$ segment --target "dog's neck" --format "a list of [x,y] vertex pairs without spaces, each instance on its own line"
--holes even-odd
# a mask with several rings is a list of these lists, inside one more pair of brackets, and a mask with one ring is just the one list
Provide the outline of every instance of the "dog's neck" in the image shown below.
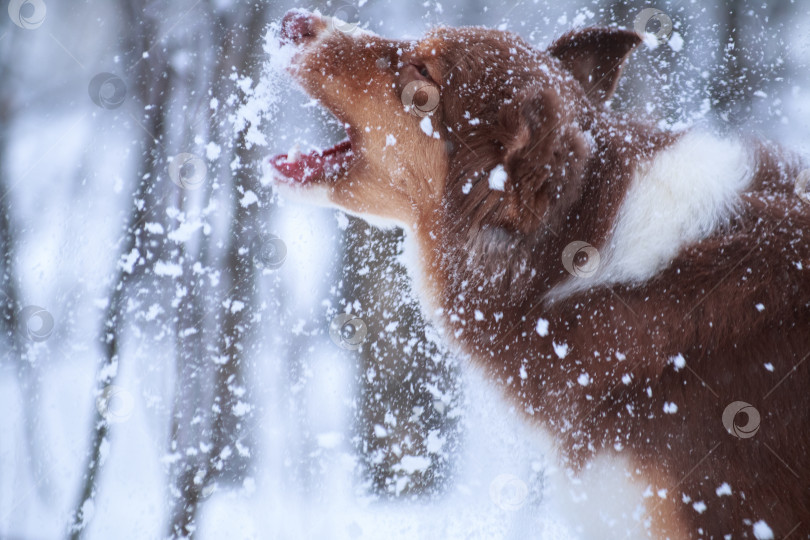
[[443,208],[436,207],[424,213],[411,232],[419,251],[418,280],[427,286],[420,294],[429,294],[430,316],[442,313],[442,325],[450,321],[445,318],[474,318],[474,298],[482,299],[492,305],[518,307],[526,301],[535,301],[569,276],[561,261],[561,255],[566,245],[579,239],[599,248],[604,244],[637,165],[674,141],[677,136],[641,124],[621,120],[611,113],[602,113],[588,120],[583,127],[592,141],[592,150],[585,168],[582,189],[572,203],[563,208],[552,205],[537,230],[528,234],[474,222],[467,216],[459,214],[460,202],[446,197]]
[[[515,355],[502,349],[515,336],[509,333],[530,313],[532,321],[537,319],[536,304],[554,287],[570,277],[560,259],[566,245],[576,240],[582,240],[600,248],[610,233],[613,222],[639,162],[647,160],[676,139],[674,135],[634,123],[620,121],[606,114],[589,128],[594,144],[586,167],[582,193],[564,213],[556,230],[542,225],[534,234],[526,235],[501,228],[472,224],[468,227],[458,226],[466,220],[454,214],[452,207],[437,207],[425,213],[410,232],[408,242],[414,244],[416,257],[410,257],[409,265],[425,314],[439,327],[447,340],[479,362],[494,380],[507,385],[520,372]],[[571,407],[542,407],[538,414],[547,423],[562,425],[574,419],[560,418],[560,411],[577,411],[587,406],[585,392],[579,393],[557,375],[568,372],[561,359],[555,363],[532,362],[530,377],[545,381],[543,387],[534,389],[531,398],[521,399],[521,408],[529,409],[549,400],[572,400]],[[581,398],[583,402],[578,406],[573,403]]]

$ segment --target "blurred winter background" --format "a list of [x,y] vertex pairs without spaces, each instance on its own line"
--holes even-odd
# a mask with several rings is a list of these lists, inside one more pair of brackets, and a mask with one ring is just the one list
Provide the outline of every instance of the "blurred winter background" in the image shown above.
[[[331,144],[343,133],[318,106],[269,70],[268,28],[294,3],[230,0],[73,0],[5,0],[0,7],[0,473],[0,539],[122,538],[567,538],[588,533],[575,508],[558,507],[553,489],[555,470],[544,445],[464,362],[445,351],[421,318],[400,262],[402,233],[376,230],[338,212],[275,202],[261,182],[263,160],[298,143],[303,147]],[[296,5],[360,21],[363,26],[391,37],[417,37],[433,24],[478,25],[514,30],[540,48],[574,26],[611,23],[631,27],[643,8],[655,7],[664,13],[648,22],[650,33],[672,24],[660,47],[642,47],[633,57],[613,106],[675,128],[698,122],[767,136],[810,154],[809,9],[805,1],[629,2],[602,0],[427,1],[361,0],[357,5],[316,1]]]

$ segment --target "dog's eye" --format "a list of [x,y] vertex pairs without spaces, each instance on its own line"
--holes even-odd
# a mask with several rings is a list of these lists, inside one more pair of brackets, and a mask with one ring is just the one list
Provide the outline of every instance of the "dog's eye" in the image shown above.
[[420,62],[412,62],[411,65],[413,69],[417,72],[424,78],[431,80],[430,74],[426,66]]

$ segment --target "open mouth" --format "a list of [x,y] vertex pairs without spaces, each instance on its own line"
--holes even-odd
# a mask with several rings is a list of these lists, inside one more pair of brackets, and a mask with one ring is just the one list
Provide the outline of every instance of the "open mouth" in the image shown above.
[[314,150],[306,154],[302,154],[294,151],[289,153],[275,156],[270,161],[274,168],[286,178],[297,184],[305,184],[320,180],[329,180],[337,177],[348,169],[355,157],[350,139],[346,139],[331,147],[323,150]]

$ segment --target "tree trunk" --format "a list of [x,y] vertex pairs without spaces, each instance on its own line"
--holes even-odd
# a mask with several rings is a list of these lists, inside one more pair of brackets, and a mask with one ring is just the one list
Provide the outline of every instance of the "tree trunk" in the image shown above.
[[[98,401],[104,401],[107,390],[116,380],[127,296],[130,287],[142,274],[148,263],[156,261],[160,250],[153,252],[150,259],[146,260],[147,248],[160,243],[151,241],[150,234],[141,226],[152,216],[160,216],[164,197],[157,197],[154,180],[165,168],[166,162],[163,144],[166,124],[164,100],[170,88],[166,59],[157,54],[130,64],[137,68],[132,94],[139,105],[153,104],[144,123],[137,119],[145,131],[143,135],[144,160],[136,176],[136,190],[120,258],[121,262],[133,253],[137,253],[136,262],[128,267],[120,263],[114,280],[100,334],[103,351],[103,359],[98,369],[90,448],[80,493],[69,529],[70,537],[75,540],[81,538],[89,522],[85,510],[95,497],[97,480],[101,466],[101,449],[110,429],[110,423]],[[154,20],[140,16],[133,3],[123,2],[131,27],[142,28],[142,34],[138,35],[133,50],[147,51],[157,39],[157,25]]]
[[[247,426],[252,408],[245,373],[245,350],[250,340],[256,304],[255,299],[256,266],[252,260],[258,210],[258,204],[240,205],[247,190],[259,185],[254,170],[255,153],[247,148],[244,129],[233,142],[226,128],[221,126],[221,112],[212,116],[208,127],[210,138],[224,153],[208,173],[231,187],[232,224],[222,268],[225,297],[212,308],[220,311],[216,318],[216,355],[212,357],[202,343],[189,348],[179,341],[177,392],[173,417],[171,452],[178,454],[179,461],[173,469],[173,505],[169,522],[169,536],[176,538],[193,538],[199,506],[205,495],[213,491],[219,481],[238,482],[249,466],[250,448]],[[266,22],[266,6],[262,4],[242,11],[234,21],[229,15],[212,20],[216,63],[211,82],[216,100],[224,107],[233,88],[228,78],[234,65],[240,74],[250,74],[254,80],[260,75],[261,31]],[[198,331],[191,337],[202,339],[202,313],[179,316],[181,337],[186,326],[191,325]],[[207,288],[200,277],[192,277],[190,267],[182,273],[194,280],[190,299],[199,304],[202,292]],[[218,164],[232,162],[235,157],[241,166],[234,172]],[[183,255],[186,266],[192,263]]]
[[[343,292],[346,304],[359,302],[363,310],[357,315],[367,324],[367,335],[359,350],[360,370],[359,403],[355,420],[356,444],[362,464],[374,491],[383,497],[403,497],[434,492],[441,489],[449,477],[453,464],[450,457],[459,435],[458,417],[451,414],[460,397],[457,368],[445,351],[426,339],[426,327],[419,309],[409,291],[409,281],[403,266],[395,260],[401,247],[402,233],[375,229],[357,219],[350,218],[351,223],[346,232],[346,286]],[[429,457],[430,467],[408,476],[399,465],[404,455]],[[428,452],[428,437],[435,441],[444,441],[440,452]],[[438,390],[444,397],[436,396],[430,389]]]

